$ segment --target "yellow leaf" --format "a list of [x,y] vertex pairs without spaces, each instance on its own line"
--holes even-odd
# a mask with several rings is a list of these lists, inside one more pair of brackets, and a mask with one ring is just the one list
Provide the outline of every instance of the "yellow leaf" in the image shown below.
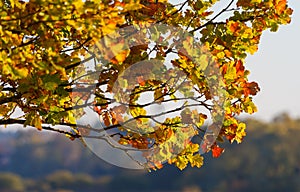
[[129,144],[128,140],[124,138],[120,138],[119,142],[118,140],[119,144],[124,145],[128,145]]
[[72,124],[76,124],[76,117],[75,119],[74,115],[72,111],[68,111],[68,122]]
[[116,28],[117,23],[113,21],[108,22],[110,23],[105,24],[105,27],[102,28],[103,35],[107,35],[114,32],[117,28],[117,26]]
[[253,45],[249,47],[248,51],[252,56],[256,51],[257,53],[258,47],[257,45]]
[[236,77],[236,68],[234,67],[228,67],[228,68],[225,75],[224,76],[225,79],[234,80]]
[[245,137],[246,135],[246,131],[245,133],[246,125],[245,123],[240,123],[238,126],[236,133],[236,135],[234,139],[238,142],[236,143],[241,143],[244,136]]
[[145,109],[140,107],[135,107],[131,109],[130,108],[130,112],[133,117],[138,117],[139,116],[146,115],[146,113],[147,113]]
[[203,159],[204,159],[199,153],[195,155],[194,155],[190,161],[192,167],[196,167],[195,166],[199,168],[202,167],[203,163]]
[[217,55],[218,59],[219,57],[220,59],[225,57],[225,53],[222,51],[218,53]]
[[116,64],[123,63],[121,62],[125,61],[126,57],[129,55],[130,51],[129,49],[125,50],[124,50],[117,54],[116,55],[111,61],[112,63]]
[[186,168],[188,163],[187,159],[183,158],[185,157],[180,156],[179,155],[176,159],[175,165],[181,170],[182,170]]
[[40,116],[35,116],[33,120],[33,126],[37,128],[38,130],[42,130],[42,122],[40,118],[38,117]]

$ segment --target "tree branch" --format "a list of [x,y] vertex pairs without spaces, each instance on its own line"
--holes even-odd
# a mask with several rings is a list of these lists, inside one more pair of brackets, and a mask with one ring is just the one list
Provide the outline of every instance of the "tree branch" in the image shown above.
[[17,95],[10,97],[0,98],[0,105],[11,102],[15,102],[20,99],[21,99],[21,95],[17,94],[19,95]]
[[230,0],[232,1],[223,9],[216,15],[214,17],[204,24],[190,31],[189,33],[194,33],[196,31],[201,29],[210,24],[212,24],[215,19],[225,12],[229,10],[227,9],[233,4],[234,0]]
[[[79,134],[73,133],[59,129],[51,127],[52,126],[42,126],[42,129],[45,130],[46,130],[59,133],[64,134],[71,137],[75,138],[79,138],[83,137]],[[24,125],[24,124],[26,120],[20,119],[1,119],[0,121],[0,125],[6,125],[19,124]]]

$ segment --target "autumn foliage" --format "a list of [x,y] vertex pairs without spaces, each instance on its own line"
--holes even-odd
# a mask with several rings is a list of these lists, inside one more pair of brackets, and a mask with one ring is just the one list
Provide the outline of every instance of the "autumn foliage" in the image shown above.
[[[174,5],[166,0],[151,1],[139,0],[111,1],[83,0],[31,0],[27,1],[1,0],[0,8],[0,125],[18,124],[35,127],[40,130],[50,130],[65,134],[72,139],[90,137],[95,128],[90,124],[79,124],[77,120],[86,115],[84,109],[89,106],[102,122],[104,130],[108,132],[106,136],[114,139],[121,145],[141,150],[147,162],[142,165],[146,168],[159,169],[165,161],[175,165],[182,170],[189,164],[193,167],[201,167],[203,163],[202,153],[211,152],[213,157],[218,157],[225,151],[221,146],[224,140],[240,143],[246,135],[246,125],[235,118],[242,113],[255,113],[257,109],[251,98],[261,89],[256,82],[249,82],[247,77],[250,73],[245,66],[245,59],[248,55],[257,52],[262,33],[266,30],[276,31],[280,25],[290,23],[292,11],[288,6],[286,0],[232,0],[218,11],[218,0],[186,0]],[[181,103],[176,107],[150,115],[148,107],[161,105],[168,102]],[[95,62],[97,73],[92,72],[83,64]],[[137,31],[147,34],[143,39],[130,36]],[[140,103],[143,93],[151,95],[150,101]],[[180,30],[162,29],[156,26],[170,26]],[[222,93],[223,98],[215,100],[216,92]],[[165,62],[167,66],[156,64],[157,60]],[[136,42],[136,46],[126,47],[132,41]],[[134,65],[142,60],[145,65]],[[96,80],[91,87],[91,76]],[[200,56],[193,60],[192,55]],[[130,41],[124,37],[129,34]],[[189,35],[177,33],[181,31]],[[66,125],[69,129],[60,127]],[[213,123],[209,124],[209,118]],[[163,120],[158,118],[164,116]]]

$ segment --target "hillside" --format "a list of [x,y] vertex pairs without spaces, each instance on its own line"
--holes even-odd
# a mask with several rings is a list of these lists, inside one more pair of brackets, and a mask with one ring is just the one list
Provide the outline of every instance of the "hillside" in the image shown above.
[[35,131],[21,131],[14,133],[0,133],[0,191],[61,191],[62,189],[72,191],[143,191],[246,191],[300,191],[300,149],[300,119],[291,119],[286,113],[275,118],[270,124],[252,119],[247,120],[248,129],[247,136],[241,145],[224,143],[227,150],[219,159],[213,159],[209,153],[203,168],[199,169],[189,168],[181,172],[177,168],[166,165],[164,169],[150,173],[143,171],[134,171],[116,167],[104,162],[93,154],[78,141],[71,141],[63,136]]

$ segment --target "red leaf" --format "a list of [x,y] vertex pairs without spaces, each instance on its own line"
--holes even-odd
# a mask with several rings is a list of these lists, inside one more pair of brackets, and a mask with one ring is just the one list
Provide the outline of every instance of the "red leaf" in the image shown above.
[[212,149],[212,155],[214,158],[218,158],[224,151],[224,148],[221,148],[217,145],[213,145],[211,149]]
[[244,87],[244,95],[247,96],[250,94],[251,95],[256,95],[258,91],[259,93],[260,89],[257,83],[255,82],[249,82],[251,83],[246,83],[246,85]]

